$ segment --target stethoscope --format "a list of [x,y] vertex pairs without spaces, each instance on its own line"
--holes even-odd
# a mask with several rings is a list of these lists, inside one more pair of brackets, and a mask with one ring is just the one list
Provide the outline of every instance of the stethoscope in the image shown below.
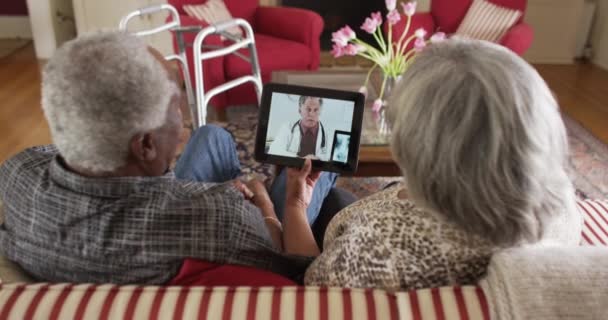
[[[298,120],[292,127],[291,129],[291,133],[290,138],[288,144],[288,146],[292,144],[292,141],[294,136],[294,132],[295,128],[299,126],[300,130],[300,137],[303,137],[304,134],[302,129],[300,125],[301,121],[302,120]],[[321,129],[322,136],[321,147],[321,151],[322,153],[326,153],[326,140],[324,127],[320,121],[319,120],[319,124]]]

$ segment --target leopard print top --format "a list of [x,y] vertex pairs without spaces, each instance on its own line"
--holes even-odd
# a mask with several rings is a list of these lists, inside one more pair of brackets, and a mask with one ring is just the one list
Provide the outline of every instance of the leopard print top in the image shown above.
[[468,234],[456,226],[444,220],[439,216],[416,207],[412,201],[399,199],[398,194],[404,185],[396,185],[362,200],[341,211],[332,221],[326,230],[323,253],[311,264],[305,275],[305,285],[312,285],[373,288],[383,288],[389,290],[403,290],[433,287],[455,284],[473,284],[484,274],[491,255],[497,249],[487,241],[477,236]]

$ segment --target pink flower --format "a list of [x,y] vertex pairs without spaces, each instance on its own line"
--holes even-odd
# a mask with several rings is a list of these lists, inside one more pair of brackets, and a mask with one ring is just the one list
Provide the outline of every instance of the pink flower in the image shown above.
[[338,31],[341,32],[343,36],[347,38],[349,40],[356,38],[356,33],[347,25]]
[[333,48],[331,52],[332,56],[333,56],[336,58],[343,56],[345,54],[344,49],[345,47],[338,44],[334,43]]
[[346,46],[349,40],[347,36],[345,36],[341,29],[337,31],[332,33],[332,42],[342,47]]
[[387,0],[385,1],[386,5],[388,11],[392,11],[395,10],[396,6],[396,0]]
[[[361,27],[363,30],[371,34],[373,34],[376,30],[378,26],[382,23],[382,18],[377,16],[376,17],[374,13],[372,13],[372,17],[368,17],[364,22],[364,23]],[[379,11],[377,14],[380,15]]]
[[353,44],[349,44],[343,48],[344,52],[345,55],[349,55],[353,56],[357,54],[359,52],[358,47],[358,46]]
[[426,41],[422,38],[416,38],[414,45],[414,48],[416,52],[421,52],[426,46]]
[[446,34],[442,32],[438,32],[434,34],[433,34],[430,39],[431,43],[435,43],[443,41],[446,39]]
[[366,18],[366,19],[361,27],[361,29],[371,34],[373,34],[375,31],[377,27],[377,24],[370,18]]
[[400,21],[401,17],[397,10],[393,10],[389,12],[387,16],[387,20],[391,26],[392,25],[393,25]]
[[346,46],[350,40],[351,40],[357,37],[354,31],[347,25],[337,31],[332,33],[332,42],[342,47]]
[[377,112],[379,112],[382,107],[383,103],[381,99],[376,99],[373,103],[372,107],[372,111]]
[[405,3],[401,3],[405,16],[406,14],[409,18],[410,17],[414,15],[416,11],[417,3],[416,1],[412,1],[412,2]]
[[379,11],[371,14],[371,18],[376,21],[377,25],[381,25],[382,23],[382,16],[380,12]]
[[420,39],[422,39],[426,36],[427,32],[427,31],[422,28],[420,28],[415,31],[415,36]]

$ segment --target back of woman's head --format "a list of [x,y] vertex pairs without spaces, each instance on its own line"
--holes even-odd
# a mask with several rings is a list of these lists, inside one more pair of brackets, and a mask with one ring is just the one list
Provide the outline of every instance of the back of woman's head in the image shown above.
[[404,174],[412,199],[420,205],[438,212],[464,229],[504,246],[539,240],[551,216],[573,210],[573,189],[565,171],[567,156],[567,137],[557,104],[546,84],[532,67],[513,53],[504,48],[487,42],[453,39],[427,47],[417,58],[403,76],[390,99],[388,117],[393,129],[391,145],[393,153]]

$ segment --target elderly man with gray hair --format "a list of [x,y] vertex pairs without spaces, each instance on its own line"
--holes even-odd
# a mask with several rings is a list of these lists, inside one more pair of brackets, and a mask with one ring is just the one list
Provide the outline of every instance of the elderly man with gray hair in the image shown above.
[[[500,249],[528,245],[567,244],[576,246],[580,240],[582,221],[576,207],[574,190],[566,172],[568,146],[566,132],[555,100],[544,81],[530,65],[504,47],[481,41],[451,39],[428,47],[418,55],[393,92],[389,102],[388,118],[392,126],[391,147],[393,155],[404,175],[404,181],[356,203],[341,211],[331,222],[325,235],[324,250],[306,272],[305,283],[311,285],[384,288],[391,290],[403,290],[459,284],[474,284],[485,274],[491,255]],[[312,254],[319,252],[313,241],[302,241],[299,250],[293,253]]]
[[[36,278],[47,281],[135,283],[163,284],[175,276],[185,258],[197,258],[211,263],[230,264],[259,268],[289,276],[301,273],[309,260],[284,256],[282,246],[296,240],[284,235],[268,193],[261,182],[241,183],[234,179],[241,173],[235,146],[230,134],[216,126],[204,126],[196,131],[188,143],[173,172],[168,169],[175,156],[183,125],[180,107],[185,101],[185,96],[162,56],[138,38],[120,32],[108,32],[81,37],[69,42],[59,49],[44,69],[42,80],[42,105],[51,130],[54,146],[32,147],[7,160],[0,168],[0,196],[4,202],[5,220],[0,229],[0,247],[4,254]],[[285,201],[290,204],[283,216],[306,221],[305,212],[290,214],[288,208],[302,204],[320,211],[321,203],[333,185],[335,178],[313,173],[308,162],[302,170],[290,170],[280,186],[287,194]]]

